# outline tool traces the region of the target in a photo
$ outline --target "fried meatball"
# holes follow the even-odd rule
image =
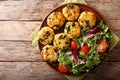
[[[78,22],[77,21],[73,21],[71,22],[67,22],[64,30],[64,33],[67,34],[68,37],[70,38],[79,37],[80,35],[80,26]]]
[[[45,44],[50,44],[52,41],[54,37],[54,33],[55,34],[53,30],[54,29],[52,29],[49,27],[44,27],[40,30],[39,35],[39,40],[42,44],[47,45]]]
[[[78,6],[71,4],[69,4],[63,8],[62,12],[64,16],[66,19],[67,20],[77,20],[79,16],[80,12],[80,10]]]
[[[57,11],[56,11],[52,13],[48,16],[47,21],[48,26],[54,29],[58,29],[63,26],[64,22],[65,24],[65,19],[62,13]]]
[[[67,35],[63,33],[60,33],[55,35],[53,43],[55,47],[57,47],[59,49],[67,49],[69,45],[69,41],[70,41]]]
[[[94,13],[85,11],[81,13],[79,18],[78,21],[81,27],[86,28],[93,28],[91,27],[95,26],[96,22],[96,18]]]
[[[55,62],[58,58],[58,52],[56,48],[53,46],[51,45],[47,45],[43,47],[42,52],[43,59],[46,61],[49,61],[51,64],[51,62]]]

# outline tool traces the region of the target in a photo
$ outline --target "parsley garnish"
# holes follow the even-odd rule
[[[59,39],[63,39],[66,38],[66,35],[60,35]]]
[[[67,33],[69,33],[70,29],[70,25],[66,27]]]
[[[85,20],[86,26],[86,27],[90,27],[90,25],[89,20]]]
[[[72,27],[75,27],[75,22],[73,22]]]

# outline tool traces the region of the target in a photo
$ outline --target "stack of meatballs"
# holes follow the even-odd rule
[[[81,35],[81,28],[83,28],[87,30],[88,29],[93,28],[91,27],[95,26],[96,22],[96,18],[94,13],[86,11],[81,11],[79,7],[79,6],[71,4],[67,4],[62,10],[62,12],[56,11],[52,12],[47,18],[47,25],[49,26],[45,26],[40,30],[39,35],[39,39],[40,43],[44,45],[44,46],[41,53],[42,53],[43,58],[45,61],[49,61],[50,63],[53,62],[57,61],[59,53],[60,50],[69,48],[70,43],[70,39],[78,37]],[[55,34],[54,30],[61,29],[59,28],[64,28],[64,29],[63,33],[61,33]]]

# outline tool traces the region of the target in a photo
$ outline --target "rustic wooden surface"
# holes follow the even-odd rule
[[[0,0],[0,80],[66,80],[66,78],[61,74],[55,71],[48,66],[42,59],[40,54],[32,47],[31,42],[28,38],[28,37],[32,32],[35,28],[39,27],[45,15],[54,8],[60,5],[63,1],[64,0]],[[91,72],[86,76],[84,80],[120,80],[120,42],[109,54],[104,62],[98,68]],[[109,24],[111,29],[120,37],[120,4],[120,0],[86,0],[88,4],[98,10],[107,20]]]

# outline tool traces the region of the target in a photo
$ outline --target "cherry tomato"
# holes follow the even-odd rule
[[[87,56],[87,52],[88,53],[90,49],[87,44],[83,46],[80,50],[80,52],[84,52]]]
[[[58,70],[62,73],[67,73],[68,71],[68,67],[63,65],[59,65],[58,68]]]
[[[77,44],[75,40],[73,40],[71,41],[71,45],[70,45],[72,50],[76,50],[77,48]]]
[[[107,41],[106,43],[104,40],[100,40],[98,43],[97,51],[100,52],[105,52],[108,47]]]

